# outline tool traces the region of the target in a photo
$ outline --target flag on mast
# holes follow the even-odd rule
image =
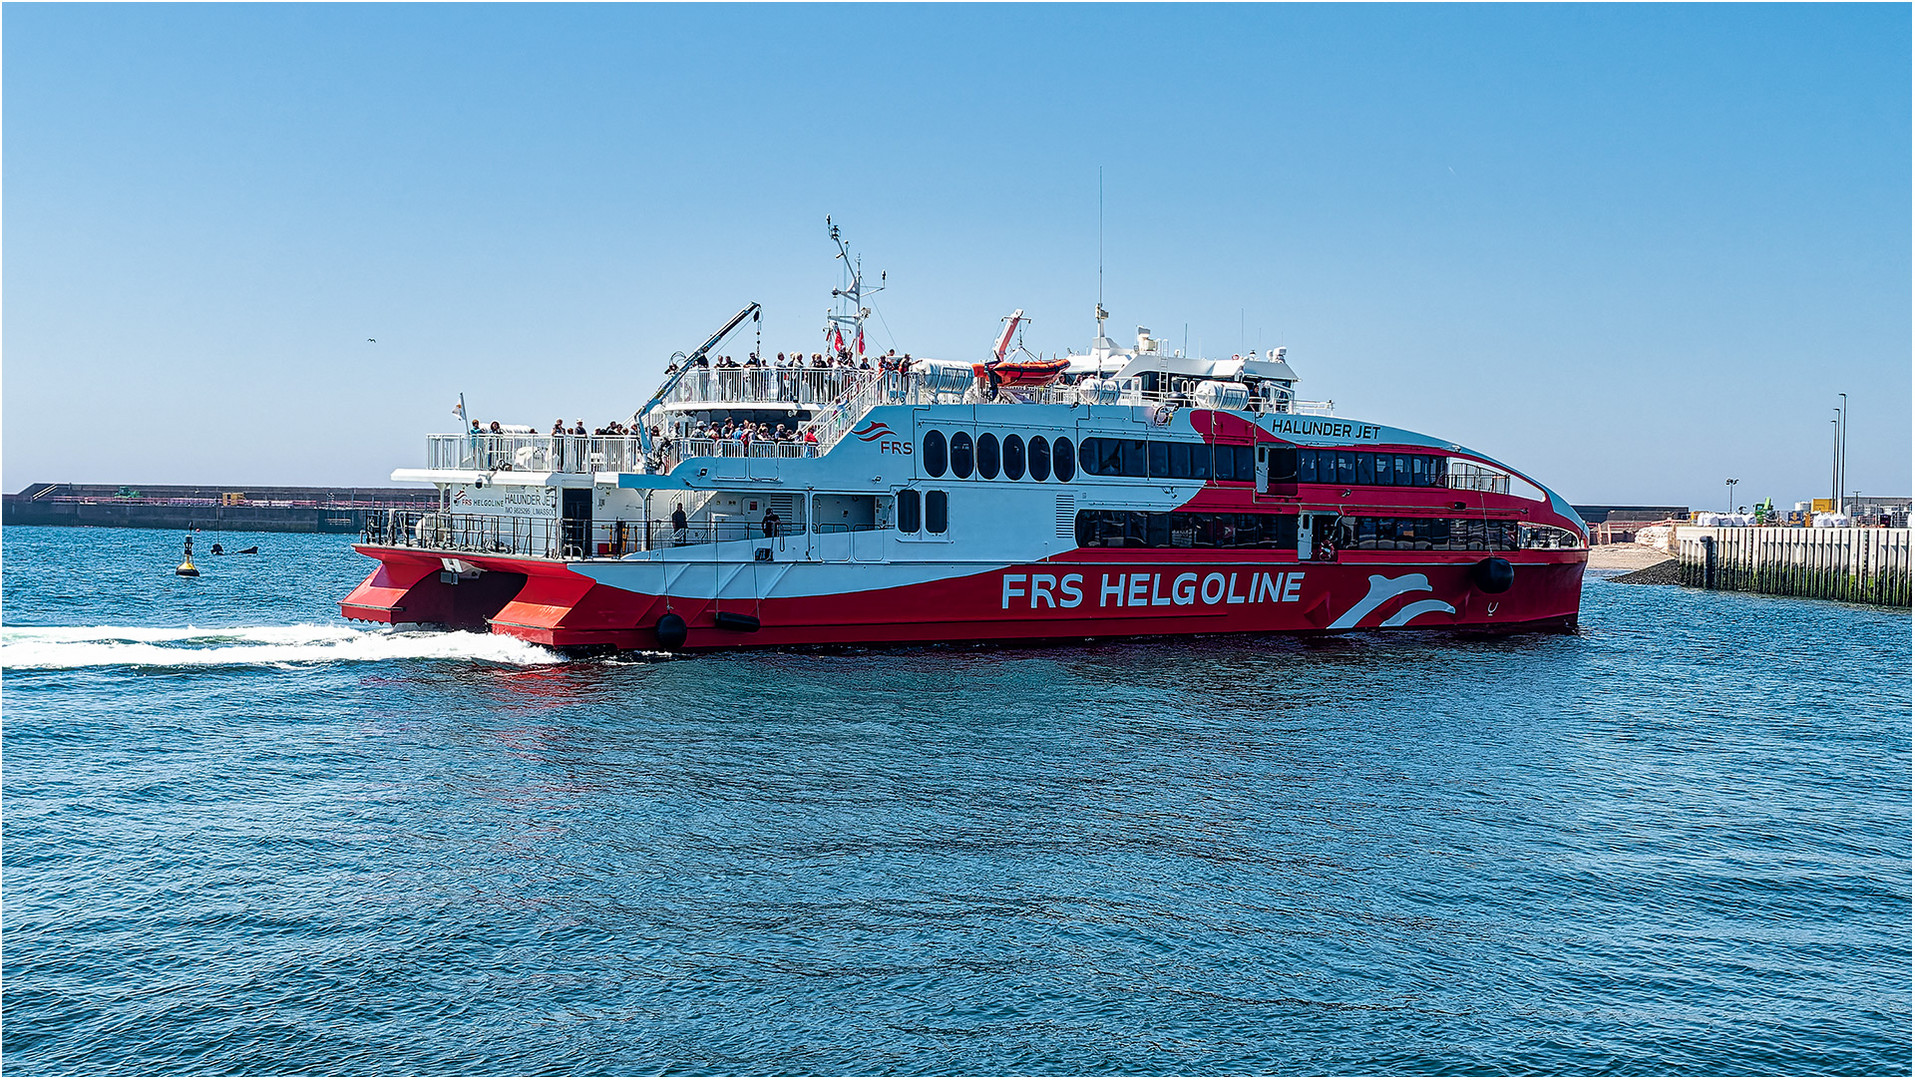
[[[462,391],[458,397],[457,403],[453,411],[460,421],[462,426],[469,424],[467,417],[466,408]]]

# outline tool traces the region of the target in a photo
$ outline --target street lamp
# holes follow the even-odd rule
[[[1726,480],[1729,497],[1729,506],[1728,513],[1735,514],[1735,503],[1733,495],[1734,486],[1739,483],[1739,479],[1731,478]]]

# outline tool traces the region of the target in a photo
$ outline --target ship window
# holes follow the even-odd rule
[[[923,467],[928,476],[935,477],[944,476],[947,467],[946,444],[944,435],[940,431],[932,430],[924,434],[922,458]]]
[[[1420,455],[1412,455],[1411,460],[1413,482],[1414,486],[1428,486],[1429,480],[1427,469],[1427,458]]]
[[[1069,439],[1060,437],[1053,440],[1053,466],[1057,480],[1061,482],[1070,482],[1075,474],[1073,463],[1073,447]]]
[[[1121,476],[1141,478],[1147,476],[1147,461],[1146,444],[1144,440],[1126,439],[1128,440],[1112,440],[1119,444],[1121,467]]]
[[[920,493],[914,489],[902,489],[896,494],[897,516],[897,530],[904,533],[918,533],[922,527]]]
[[[948,494],[941,490],[929,490],[924,493],[924,512],[926,531],[935,534],[944,534],[948,527]]]
[[[1169,464],[1169,452],[1171,444],[1163,441],[1153,440],[1147,445],[1148,475],[1153,478],[1167,478],[1171,476]]]
[[[1299,471],[1301,483],[1316,483],[1318,479],[1318,455],[1315,449],[1301,449],[1299,453]]]
[[[980,477],[987,480],[996,478],[1000,469],[999,443],[995,435],[987,433],[979,436],[977,444],[977,471]]]
[[[1211,446],[1206,443],[1199,443],[1190,445],[1191,479],[1208,480],[1212,475],[1212,469]]]
[[[1232,447],[1219,445],[1211,447],[1214,465],[1213,472],[1213,479],[1221,481],[1236,480],[1235,458]]]
[[[1412,483],[1407,455],[1392,455],[1393,467],[1393,478],[1390,483],[1400,486],[1407,486]]]
[[[1348,485],[1356,483],[1356,468],[1354,452],[1349,450],[1339,450],[1335,452],[1337,464],[1337,474],[1335,482]]]
[[[1276,483],[1295,484],[1298,479],[1298,451],[1291,447],[1272,447],[1269,452],[1268,468],[1270,482]]]
[[[1029,473],[1032,479],[1040,482],[1049,479],[1051,464],[1051,446],[1048,440],[1040,436],[1032,439],[1029,446]]]
[[[1448,459],[1438,456],[1428,458],[1428,469],[1431,486],[1447,486],[1447,469]]]
[[[1002,448],[1003,454],[1003,472],[1007,479],[1014,480],[1022,479],[1025,472],[1025,450],[1023,441],[1020,436],[1013,434],[1005,437]]]
[[[1375,454],[1367,452],[1359,452],[1356,456],[1356,483],[1364,485],[1372,485],[1376,483]]]
[[[950,444],[951,472],[957,479],[969,478],[973,470],[973,442],[968,432],[959,431],[952,434]]]
[[[1171,442],[1163,444],[1167,449],[1166,458],[1167,464],[1166,477],[1176,479],[1188,479],[1191,475],[1191,445],[1183,442]]]
[[[1251,482],[1255,480],[1255,447],[1248,445],[1216,446],[1215,452],[1218,463],[1218,479]],[[1231,475],[1224,475],[1227,466]]]

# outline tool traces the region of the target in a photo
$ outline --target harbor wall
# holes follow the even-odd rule
[[[80,526],[187,530],[356,534],[364,531],[369,520],[382,519],[388,509],[432,510],[437,496],[432,489],[371,488],[365,489],[194,487],[172,485],[142,486],[135,495],[115,494],[127,489],[109,485],[36,484],[0,500],[5,525]]]
[[[1828,599],[1902,607],[1910,607],[1910,529],[1767,527],[1716,528],[1677,527],[1671,537],[1672,552],[1678,560],[1682,584],[1705,588]]]

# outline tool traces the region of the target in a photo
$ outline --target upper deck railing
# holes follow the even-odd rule
[[[683,407],[709,404],[783,406],[815,410],[841,400],[880,376],[877,371],[846,368],[750,368],[697,369],[685,372],[664,399],[664,404]]]
[[[800,457],[824,454],[878,405],[991,404],[1080,404],[1194,407],[1189,394],[1144,390],[1139,380],[1081,385],[1001,388],[995,400],[984,397],[976,381],[951,372],[880,373],[853,369],[701,369],[687,374],[667,400],[678,404],[749,405],[788,405],[814,413],[788,441],[659,436],[649,458],[637,436],[609,436],[472,433],[427,435],[426,469],[546,472],[664,472],[686,457]],[[1332,416],[1334,401],[1290,401],[1268,412]]]

